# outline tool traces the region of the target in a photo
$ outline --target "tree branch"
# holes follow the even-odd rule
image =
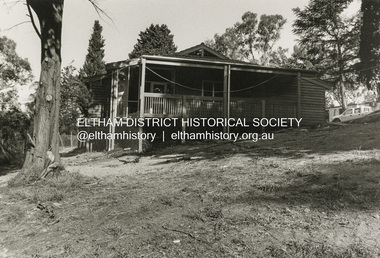
[[[41,33],[39,32],[34,20],[33,15],[31,11],[31,9],[29,4],[28,2],[26,3],[28,10],[29,14],[33,27],[37,34],[40,39],[41,39]]]
[[[113,24],[116,27],[113,20],[104,10],[99,7],[96,0],[89,0],[89,1],[93,6],[97,13],[98,13],[99,17],[102,17],[102,15],[106,16]]]
[[[12,26],[12,27],[2,30],[0,31],[8,31],[20,25],[31,22],[29,21],[23,21],[25,22],[21,22]]]

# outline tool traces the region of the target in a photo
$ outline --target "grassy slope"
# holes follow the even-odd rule
[[[293,130],[275,134],[275,141],[227,143],[191,143],[155,151],[132,162],[121,162],[117,159],[105,159],[104,155],[82,154],[67,160],[73,169],[82,172],[99,169],[108,175],[100,174],[98,178],[86,177],[73,173],[46,180],[38,184],[22,188],[2,188],[0,193],[0,257],[192,257],[376,257],[380,255],[380,203],[379,199],[380,169],[380,122],[368,124],[359,124],[306,131]],[[37,203],[41,203],[51,211],[37,209]]]

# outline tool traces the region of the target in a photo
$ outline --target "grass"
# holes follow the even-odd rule
[[[115,223],[108,225],[103,228],[103,231],[108,235],[109,235],[114,238],[118,238],[122,236],[124,233],[122,227],[119,223]]]
[[[289,152],[272,154],[271,149],[278,149],[275,143],[247,147],[247,143],[241,148],[237,145],[231,146],[237,151],[227,154],[218,148],[229,149],[229,145],[215,145],[215,149],[210,147],[204,153],[202,144],[192,145],[195,155],[203,157],[195,160],[189,159],[173,162],[163,162],[164,149],[153,156],[141,156],[139,162],[125,164],[118,162],[119,166],[101,166],[101,162],[97,163],[106,175],[99,180],[83,176],[78,173],[64,173],[56,177],[49,177],[38,183],[22,187],[10,187],[1,189],[0,231],[4,237],[0,242],[0,257],[2,245],[13,252],[14,257],[267,257],[380,257],[378,232],[380,208],[379,196],[380,168],[379,151],[373,148],[357,150],[356,140],[348,151],[331,151],[331,146],[308,153],[299,151],[305,148],[322,148],[313,139],[327,141],[321,137],[315,137],[304,143],[297,141],[297,135],[282,135],[284,141],[276,144],[284,145]],[[53,206],[56,217],[52,218],[35,206],[38,202]],[[96,169],[83,161],[82,172]],[[122,173],[112,176],[115,169],[119,169]],[[225,153],[223,159],[214,153]],[[170,151],[186,146],[180,145]]]
[[[1,220],[3,220],[7,223],[16,223],[24,218],[25,215],[24,212],[23,208],[18,205],[16,205],[11,208],[9,207],[3,208],[3,212],[1,215]]]
[[[337,248],[326,244],[316,243],[309,243],[290,241],[286,243],[286,248],[271,247],[267,248],[269,257],[281,257],[304,258],[346,258],[348,257],[357,258],[374,257],[369,249],[360,244],[354,244],[349,246],[345,248]]]
[[[58,202],[63,200],[65,196],[66,192],[58,189],[54,187],[46,186],[39,188],[32,187],[21,189],[14,189],[10,190],[9,197],[14,200],[26,200],[31,203],[37,203],[49,201],[54,201]]]
[[[49,177],[29,186],[15,187],[11,187],[9,190],[9,197],[14,200],[26,200],[31,203],[52,202],[59,202],[63,200],[74,193],[78,191],[82,188],[84,183],[92,180],[78,173],[61,172],[59,176]]]

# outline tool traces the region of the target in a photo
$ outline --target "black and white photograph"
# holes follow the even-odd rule
[[[353,258],[380,257],[380,0],[77,0],[0,0],[0,258],[140,258],[218,257],[245,258]]]

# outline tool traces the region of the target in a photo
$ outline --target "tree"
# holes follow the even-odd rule
[[[352,0],[333,0],[329,1],[319,0],[311,0],[304,10],[298,8],[292,9],[297,17],[293,24],[293,32],[300,37],[299,41],[300,45],[306,52],[305,59],[311,63],[313,67],[319,71],[319,75],[321,79],[326,81],[333,85],[333,92],[343,109],[347,108],[346,97],[346,89],[354,89],[356,77],[353,67],[358,61],[359,31],[359,20],[357,15],[347,18],[342,14],[348,4]]]
[[[16,107],[12,107],[5,111],[0,111],[0,151],[8,162],[18,162],[18,159],[22,160],[24,153],[24,149],[27,138],[27,132],[29,128],[30,124],[30,119],[26,114]],[[0,159],[0,163],[2,163],[1,158]]]
[[[291,61],[291,59],[287,57],[286,53],[288,52],[288,49],[285,49],[281,47],[279,47],[275,50],[270,52],[267,57],[268,63],[272,65],[272,66],[284,68],[295,68]]]
[[[139,57],[144,54],[157,55],[173,54],[177,51],[177,47],[174,43],[173,38],[175,37],[171,33],[166,24],[160,25],[155,25],[151,24],[144,32],[139,32],[139,38],[134,46],[133,51],[129,55],[130,59]]]
[[[281,15],[260,15],[260,21],[257,20],[257,13],[247,12],[242,15],[242,22],[238,22],[232,27],[226,29],[225,33],[221,34],[215,34],[214,39],[206,42],[207,45],[211,47],[232,59],[249,61],[255,63],[259,63],[263,65],[270,65],[271,55],[275,52],[283,52],[284,49],[273,50],[275,43],[279,40],[281,31],[286,21]]]
[[[105,53],[104,54],[105,41],[101,34],[103,29],[98,20],[96,20],[93,27],[93,32],[89,41],[88,52],[85,59],[85,62],[81,71],[81,76],[86,77],[93,76],[106,73],[105,65],[105,61],[103,60]]]
[[[31,72],[31,68],[30,64],[27,59],[20,58],[16,51],[16,43],[12,40],[8,38],[4,36],[0,38],[0,104],[0,111],[3,110],[10,109],[18,106],[17,98],[17,94],[15,88],[16,85],[24,85],[31,82],[33,77]]]
[[[34,125],[31,143],[31,148],[28,152],[21,172],[14,178],[12,184],[20,184],[38,179],[47,167],[51,164],[58,164],[60,160],[59,153],[59,117],[60,95],[61,46],[62,16],[63,14],[64,0],[52,0],[48,1],[34,0],[27,0],[26,4],[33,24],[41,43],[41,73],[35,101]],[[33,18],[32,9],[39,20],[40,29],[38,30]]]
[[[363,0],[361,6],[362,18],[362,22],[360,38],[360,49],[359,54],[361,62],[358,66],[358,69],[361,81],[365,83],[368,89],[372,89],[378,92],[378,97],[380,97],[380,88],[378,84],[380,80],[380,1],[376,0]]]
[[[305,69],[312,70],[310,69],[315,69],[313,64],[308,60],[313,60],[313,55],[308,54],[308,52],[306,46],[302,45],[296,45],[293,47],[293,51],[290,58],[288,59],[290,64],[291,64],[291,68]]]
[[[215,34],[213,39],[205,41],[205,45],[206,45],[234,60],[248,60],[250,53],[243,48],[244,44],[243,33],[237,33],[237,27],[240,24],[235,24],[234,27],[227,28],[223,34],[219,35],[220,34]]]
[[[49,168],[57,166],[60,162],[59,151],[59,119],[60,97],[61,42],[62,20],[64,0],[27,0],[26,4],[32,24],[36,32],[40,39],[41,47],[41,71],[39,83],[35,98],[33,134],[30,140],[31,148],[27,153],[25,161],[22,169],[10,183],[12,185],[17,185],[27,183],[38,179],[45,175]],[[95,0],[89,0],[99,14],[103,14],[110,18],[105,12],[98,7]],[[37,28],[32,10],[37,17],[39,22],[39,29]]]
[[[249,55],[251,55],[251,61],[255,60],[255,57],[254,50],[257,46],[256,42],[258,34],[257,27],[257,13],[247,12],[243,14],[242,19],[242,23],[236,23],[234,26],[235,29],[232,32],[238,35],[240,34],[241,36],[237,38],[242,38],[242,40],[236,41],[237,44],[241,46],[241,50],[242,54],[249,58]]]
[[[61,81],[61,95],[60,118],[60,133],[65,133],[69,134],[72,132],[77,130],[76,123],[79,117],[88,115],[88,110],[90,99],[89,92],[85,84],[81,81],[79,77],[76,73],[76,69],[71,65],[63,68],[62,72]]]
[[[26,131],[28,130],[30,123],[29,117],[24,113],[19,110],[19,104],[17,100],[16,85],[24,85],[30,83],[33,78],[30,65],[27,59],[20,58],[16,51],[16,43],[12,40],[4,36],[0,38],[0,120],[0,154],[5,157],[7,162],[13,161],[18,158],[23,158],[19,156],[16,158],[18,152],[22,157],[26,135]]]
[[[257,44],[255,48],[262,53],[260,60],[261,65],[269,65],[269,56],[273,48],[275,43],[280,39],[280,33],[286,21],[281,15],[267,15],[263,14],[265,15],[261,15],[260,20],[258,27],[257,34],[258,34],[257,39]]]

